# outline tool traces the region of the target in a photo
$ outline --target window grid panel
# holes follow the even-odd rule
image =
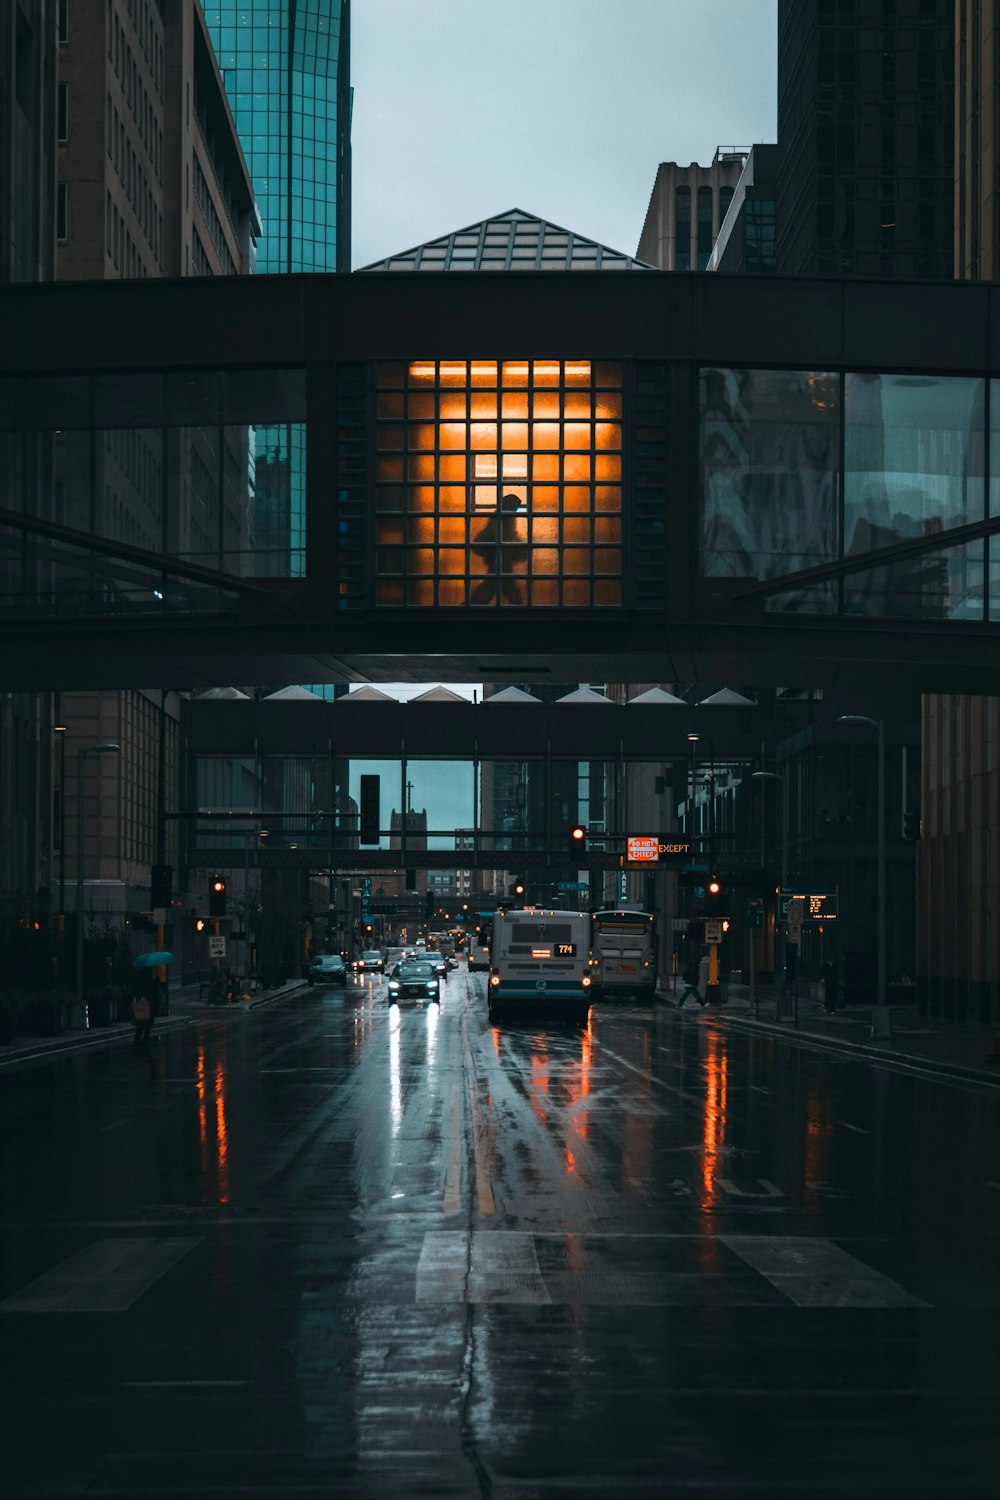
[[[620,607],[622,603],[622,368],[619,361],[519,359],[506,360],[419,360],[380,363],[377,370],[375,404],[376,456],[375,594],[379,606],[510,607]]]

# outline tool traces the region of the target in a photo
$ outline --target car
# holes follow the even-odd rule
[[[309,963],[307,977],[309,986],[317,984],[346,986],[347,976],[347,968],[343,958],[339,953],[315,956]]]
[[[400,961],[407,962],[416,961],[417,957],[417,953],[415,947],[407,947],[402,952]]]
[[[443,954],[436,950],[428,949],[421,956],[421,961],[428,963],[432,966],[436,974],[440,977],[446,976],[449,966],[447,961]]]
[[[490,968],[490,948],[476,944],[469,948],[468,963],[469,971]]]
[[[440,1003],[440,981],[432,966],[424,961],[402,961],[393,968],[388,983],[389,1003],[412,1000],[418,1003]]]
[[[377,950],[364,950],[354,962],[355,971],[374,972],[384,972],[384,959],[382,953]]]

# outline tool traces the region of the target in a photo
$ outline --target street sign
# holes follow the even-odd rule
[[[834,921],[838,919],[838,888],[816,888],[782,887],[779,896],[779,916],[790,920],[792,910],[796,907],[800,912],[800,922],[813,922]]]
[[[658,846],[658,852],[661,858],[671,860],[681,858],[686,858],[690,851],[690,843],[686,841],[661,841]]]
[[[764,909],[763,902],[759,900],[751,900],[748,905],[748,921],[750,928],[762,929],[764,925]]]
[[[619,900],[623,902],[628,898],[627,877],[623,869],[619,874]]]
[[[676,933],[687,933],[689,926],[689,919],[685,918],[678,918],[676,917],[671,919],[671,930]]]
[[[153,907],[152,918],[155,925],[166,925],[168,918],[167,909],[164,907]]]
[[[660,850],[659,840],[657,836],[644,835],[642,836],[628,836],[626,843],[626,857],[629,863],[658,863]]]
[[[587,890],[588,886],[586,882],[558,882],[556,888],[558,891],[576,891]]]
[[[705,932],[704,942],[709,945],[722,943],[722,923],[718,920],[706,919],[704,924]]]
[[[226,937],[223,935],[209,935],[209,954],[210,958],[224,958],[226,955]]]

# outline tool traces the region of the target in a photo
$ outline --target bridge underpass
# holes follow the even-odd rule
[[[16,690],[378,681],[657,681],[850,687],[887,681],[913,690],[994,691],[1000,631],[1000,447],[992,388],[1000,326],[995,286],[689,275],[509,274],[469,277],[377,274],[54,285],[0,290],[0,569],[0,687]]]

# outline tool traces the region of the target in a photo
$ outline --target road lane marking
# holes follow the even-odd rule
[[[756,1199],[781,1198],[785,1196],[784,1192],[772,1182],[766,1179],[750,1179],[759,1183],[760,1190],[755,1190],[740,1188],[732,1179],[720,1177],[715,1179],[726,1193],[732,1197]]]
[[[478,1091],[478,1079],[466,1019],[463,1015],[462,1026],[462,1039],[465,1062],[465,1075],[469,1117],[474,1153],[477,1203],[479,1212],[487,1217],[496,1213],[490,1169],[490,1131],[482,1109]]]
[[[461,1086],[454,1088],[449,1113],[449,1135],[444,1188],[443,1210],[447,1215],[459,1212],[461,1205],[461,1185],[464,1136],[462,1114],[462,1091]]]
[[[867,1135],[871,1133],[866,1129],[846,1121],[836,1120],[835,1123],[842,1128],[849,1130],[856,1133]]]
[[[930,1305],[826,1239],[788,1236],[745,1236],[724,1234],[719,1237],[723,1243],[799,1307],[926,1307]]]
[[[459,1231],[429,1231],[425,1234],[417,1267],[416,1284],[416,1301],[421,1303],[548,1304],[551,1298],[540,1268],[532,1233],[510,1231]]]
[[[135,1301],[202,1240],[194,1238],[106,1238],[88,1246],[0,1304],[0,1311],[8,1313],[99,1312],[122,1312],[131,1307]]]

